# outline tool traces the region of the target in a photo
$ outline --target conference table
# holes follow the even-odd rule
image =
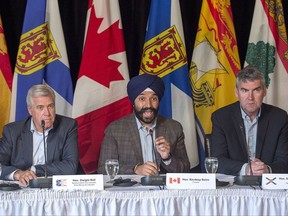
[[[77,215],[150,215],[217,215],[288,215],[288,198],[286,190],[263,190],[259,187],[243,186],[239,186],[230,182],[228,186],[217,187],[217,189],[189,189],[169,190],[165,188],[157,186],[144,186],[139,183],[129,187],[116,187],[109,183],[105,183],[105,190],[58,190],[52,189],[23,188],[19,190],[11,191],[0,191],[0,215]],[[122,178],[130,178],[140,182],[140,176],[122,176]],[[104,182],[107,181],[107,176],[104,176]]]

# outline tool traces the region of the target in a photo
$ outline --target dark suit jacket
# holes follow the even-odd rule
[[[47,139],[47,176],[53,175],[70,174],[76,174],[79,159],[78,156],[78,128],[77,121],[67,117],[56,115],[53,127],[49,132]],[[1,178],[3,179],[8,175],[17,169],[26,170],[32,166],[33,158],[33,135],[30,129],[31,123],[31,116],[25,120],[7,124],[3,129],[3,136],[0,142],[0,162],[2,165],[2,173]],[[44,165],[36,165],[36,176],[43,176],[45,173]]]
[[[219,162],[218,171],[216,172],[233,175],[238,175],[244,163],[247,163],[248,159],[248,155],[245,144],[244,138],[239,125],[244,125],[240,108],[240,103],[236,102],[218,110],[212,114],[211,152],[212,156],[218,157]],[[258,124],[256,148],[256,157],[271,167],[273,173],[288,173],[288,119],[287,112],[279,108],[263,103],[261,109],[261,114],[258,120]]]
[[[143,159],[140,140],[140,137],[134,113],[129,115],[111,123],[105,130],[105,136],[101,146],[101,150],[97,172],[99,173],[106,174],[105,169],[105,159],[118,159],[120,167],[118,174],[133,174],[133,167],[139,163],[143,163]],[[161,161],[161,173],[174,172],[189,172],[190,165],[185,146],[183,129],[180,123],[174,120],[163,117],[158,115],[157,120],[157,124],[155,129],[156,137],[163,136],[170,142],[171,146],[172,159],[170,164],[166,165]],[[158,153],[157,156],[160,162],[160,156]]]

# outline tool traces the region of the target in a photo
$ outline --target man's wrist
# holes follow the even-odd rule
[[[141,165],[143,164],[141,163],[137,163],[133,168],[133,173],[137,174],[136,173],[136,169]]]
[[[168,156],[166,159],[162,159],[163,162],[171,160],[172,156],[170,152]]]
[[[19,175],[20,170],[15,170],[13,174],[13,180],[19,180],[19,177],[20,173]]]

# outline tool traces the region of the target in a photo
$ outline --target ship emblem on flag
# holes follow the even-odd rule
[[[182,41],[179,35],[175,26],[172,26],[149,40],[145,43],[142,57],[142,61],[140,71],[141,69],[141,74],[146,73],[156,75],[163,77],[168,74],[172,72],[186,64],[187,64],[187,59],[185,53],[185,49]]]
[[[15,72],[22,75],[29,75],[45,67],[45,65],[50,63],[61,58],[60,52],[58,50],[47,22],[29,31],[22,35],[19,47],[18,56],[15,68]]]

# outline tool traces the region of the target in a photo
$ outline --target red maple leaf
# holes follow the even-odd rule
[[[84,75],[94,80],[104,86],[108,88],[111,81],[124,80],[118,69],[121,63],[108,59],[109,54],[110,55],[116,54],[125,50],[123,35],[122,29],[118,28],[119,24],[119,20],[112,25],[104,31],[99,34],[97,31],[103,19],[102,18],[98,19],[95,14],[94,6],[92,6],[88,29],[86,33],[86,38],[79,75],[78,76],[79,78]]]

